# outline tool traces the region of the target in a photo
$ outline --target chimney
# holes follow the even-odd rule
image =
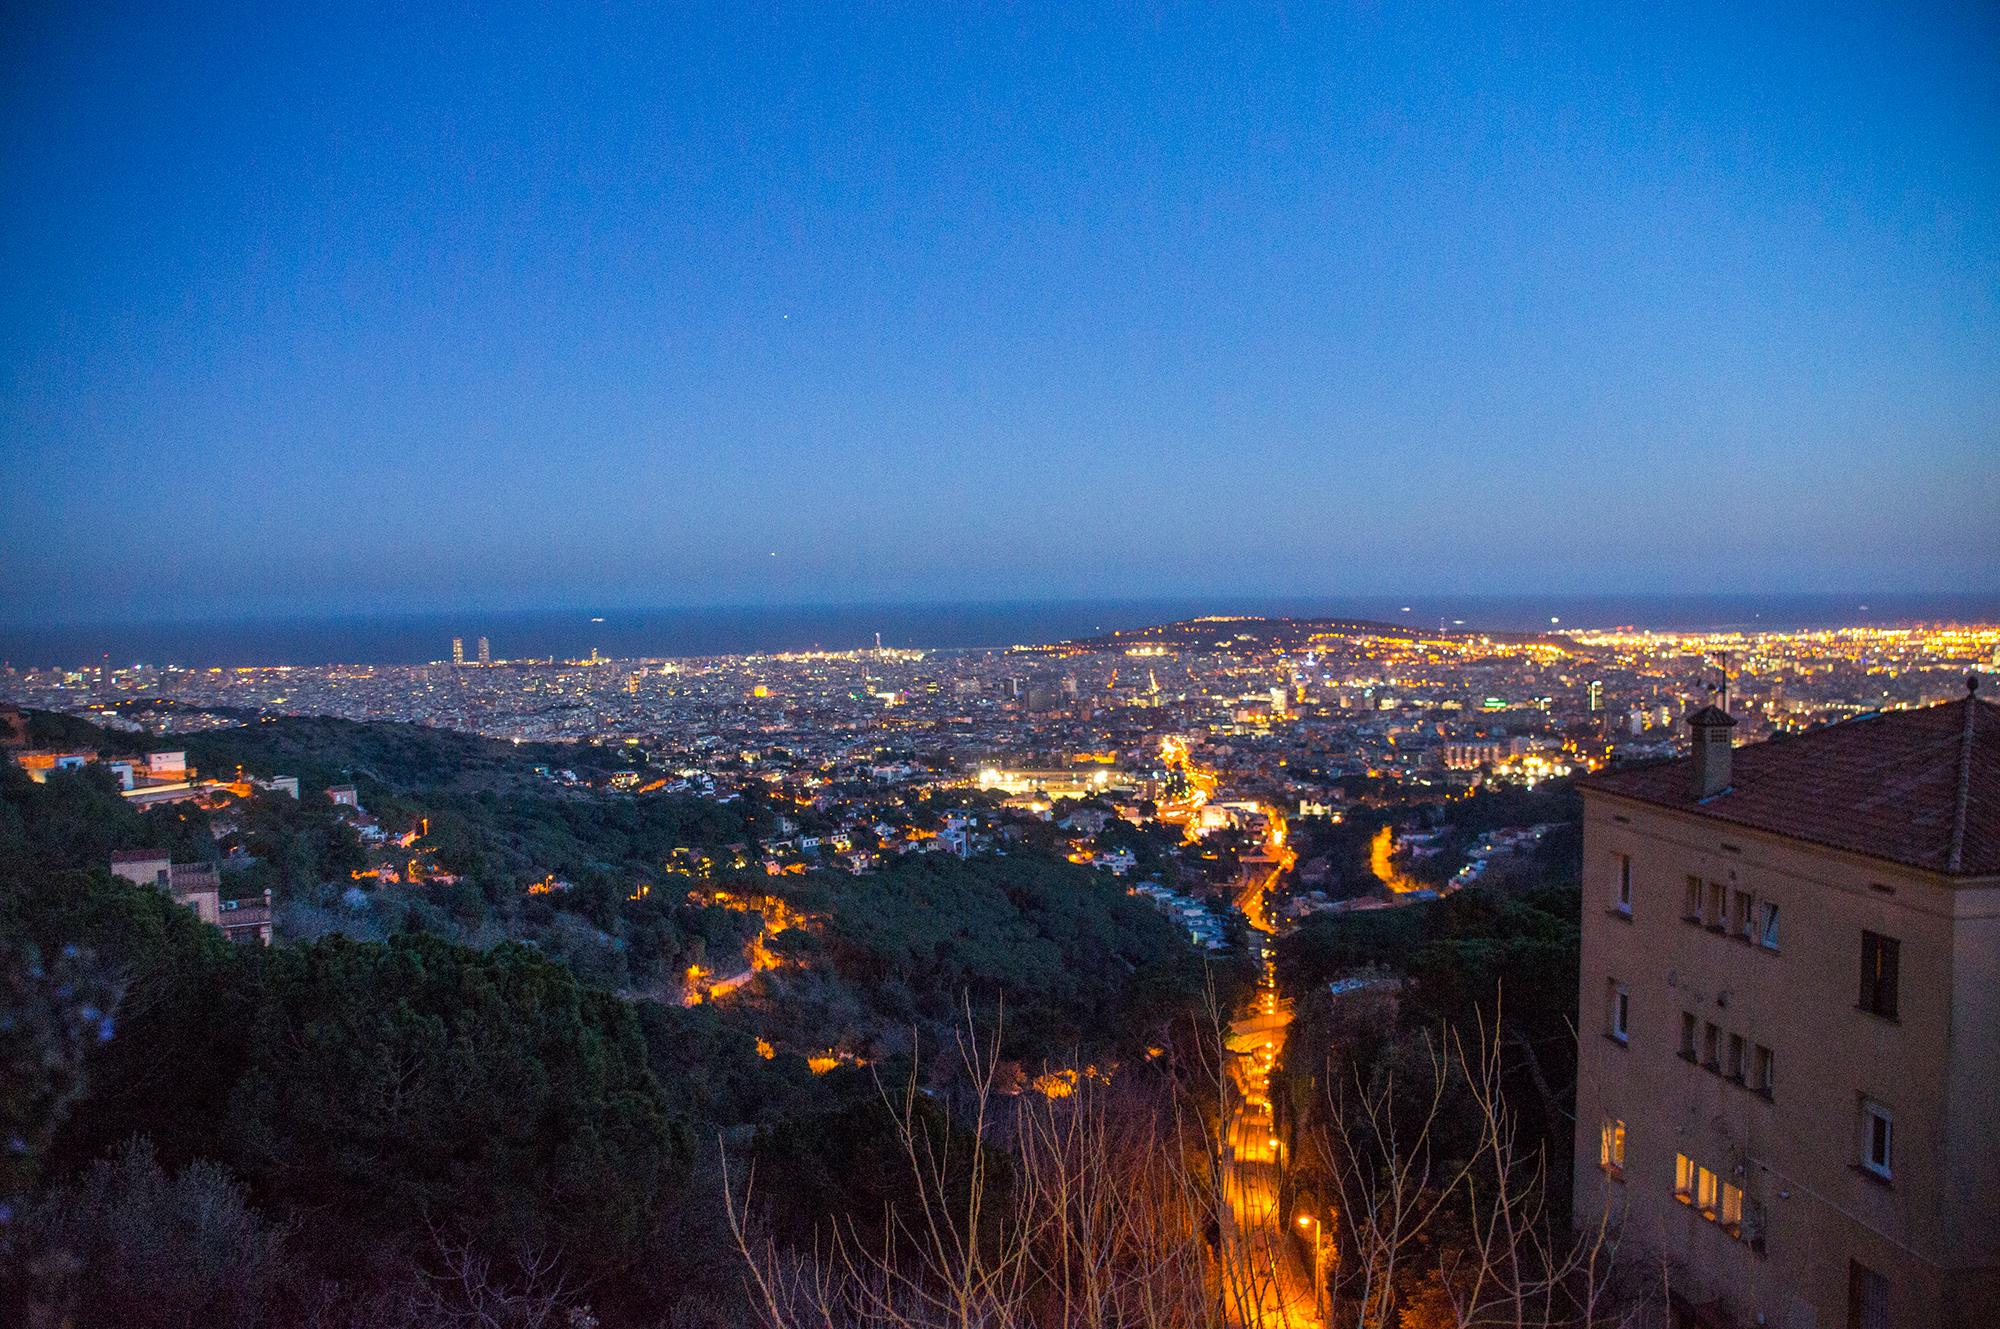
[[[1710,703],[1687,717],[1692,739],[1692,797],[1698,801],[1710,798],[1725,791],[1731,784],[1731,731],[1737,722],[1720,708]]]

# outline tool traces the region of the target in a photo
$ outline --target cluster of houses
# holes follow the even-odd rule
[[[1194,944],[1207,951],[1216,951],[1226,948],[1228,944],[1224,922],[1208,906],[1193,898],[1155,881],[1137,883],[1129,892],[1147,900],[1185,929]]]
[[[220,868],[214,863],[174,864],[167,852],[153,849],[115,850],[108,865],[113,874],[140,885],[154,886],[167,892],[176,902],[191,908],[203,922],[219,927],[230,942],[241,944],[270,945],[273,913],[270,890],[264,890],[261,900],[227,900],[222,897]]]
[[[188,764],[185,750],[162,751],[101,757],[95,751],[24,748],[13,753],[13,760],[35,783],[45,783],[53,773],[98,766],[110,772],[128,801],[141,807],[181,802],[221,802],[226,796],[247,797],[255,788],[299,797],[299,782],[294,776],[224,780],[204,779],[196,768]]]
[[[1530,855],[1554,826],[1546,823],[1522,827],[1504,828],[1490,833],[1470,851],[1467,862],[1460,868],[1451,884],[1454,888],[1475,883],[1483,877],[1493,863],[1511,857]]]

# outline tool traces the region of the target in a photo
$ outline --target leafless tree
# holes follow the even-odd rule
[[[1165,1075],[1078,1076],[1067,1092],[1000,1093],[998,1033],[984,1041],[962,1032],[957,1050],[966,1090],[961,1136],[927,1129],[922,1121],[916,1072],[897,1093],[884,1092],[909,1185],[909,1200],[885,1213],[880,1244],[865,1244],[852,1225],[830,1232],[811,1253],[785,1251],[753,1234],[754,1177],[730,1195],[728,1212],[758,1314],[771,1329],[985,1329],[1102,1329],[1138,1325],[1191,1329],[1255,1322],[1269,1286],[1225,1238],[1217,1126],[1228,1090],[1219,1020],[1212,1020],[1195,1072],[1217,1098],[1205,1111],[1185,1093],[1170,1092]],[[1008,1158],[1008,1186],[996,1187],[989,1160],[1003,1148]]]
[[[1336,1321],[1364,1329],[1486,1329],[1600,1329],[1632,1322],[1632,1306],[1611,1296],[1617,1237],[1608,1220],[1580,1233],[1561,1232],[1551,1220],[1545,1156],[1520,1144],[1514,1114],[1501,1091],[1503,1063],[1499,1033],[1482,1021],[1471,1046],[1448,1026],[1422,1039],[1423,1056],[1412,1077],[1390,1070],[1371,1084],[1328,1083],[1324,1130],[1314,1142],[1315,1161],[1332,1194],[1342,1263]],[[1461,1138],[1450,1156],[1439,1137],[1456,1093],[1473,1126],[1469,1148]]]

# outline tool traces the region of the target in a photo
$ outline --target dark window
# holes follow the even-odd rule
[[[1888,1298],[1888,1283],[1883,1275],[1856,1262],[1850,1260],[1847,1329],[1889,1329]]]
[[[1872,932],[1863,931],[1862,966],[1859,1004],[1861,1009],[1891,1019],[1898,1017],[1899,986],[1898,981],[1900,942]]]
[[[1767,1097],[1774,1097],[1775,1083],[1775,1059],[1773,1051],[1761,1045],[1755,1045],[1753,1054],[1751,1088]]]

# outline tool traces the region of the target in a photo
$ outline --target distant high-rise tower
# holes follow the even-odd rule
[[[1603,684],[1601,680],[1593,680],[1587,686],[1587,706],[1590,713],[1595,714],[1603,710]]]
[[[452,649],[452,663],[456,666],[462,666],[465,662],[464,646],[462,637],[453,636],[451,645]]]
[[[477,645],[477,657],[479,665],[486,666],[491,664],[491,656],[489,639],[483,635],[478,638]]]

